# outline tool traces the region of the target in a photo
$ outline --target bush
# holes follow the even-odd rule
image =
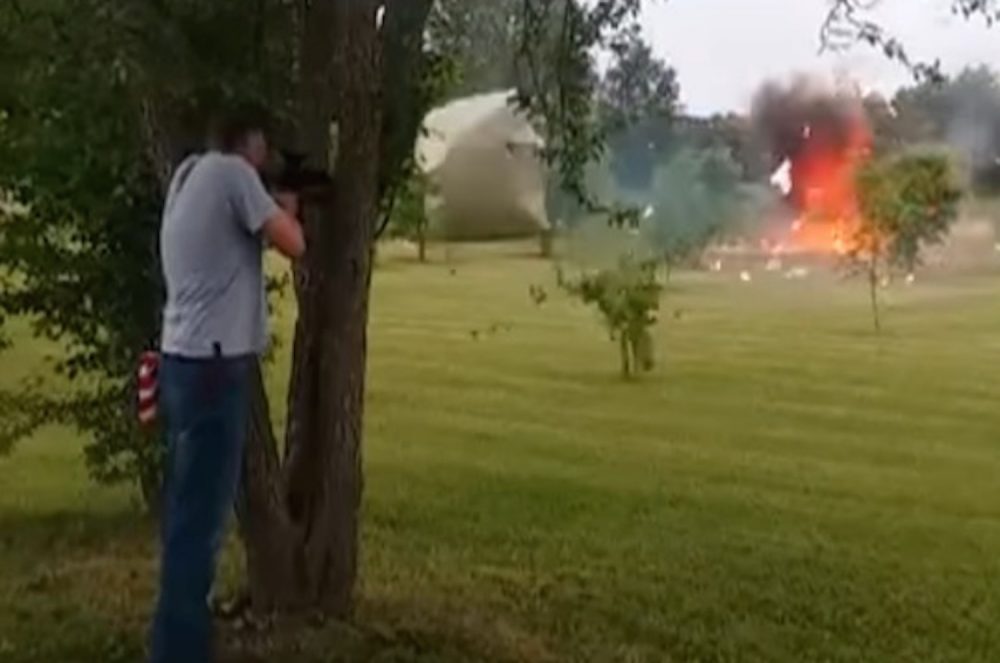
[[[650,330],[656,323],[663,286],[657,278],[658,262],[650,260],[639,260],[630,254],[622,257],[616,267],[600,270],[594,273],[581,275],[573,279],[566,279],[560,272],[558,281],[563,289],[587,305],[596,307],[603,318],[613,340],[619,343],[622,374],[627,380],[642,372],[651,371],[655,365],[654,348]]]

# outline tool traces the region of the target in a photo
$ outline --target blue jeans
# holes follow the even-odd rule
[[[212,618],[208,601],[215,573],[216,560],[234,500],[240,474],[247,416],[251,358],[192,359],[164,356],[159,373],[160,401],[166,425],[168,450],[164,489],[159,596],[151,633],[151,663],[208,663],[212,656]]]

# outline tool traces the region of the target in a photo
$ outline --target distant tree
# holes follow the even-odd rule
[[[962,156],[971,172],[973,187],[978,191],[994,193],[1000,192],[1000,83],[995,72],[984,66],[964,70],[955,77],[923,82],[913,87],[899,90],[893,102],[896,113],[895,126],[902,139],[909,143],[946,143]]]
[[[430,37],[441,45],[454,59],[457,74],[455,82],[447,92],[447,97],[453,99],[471,95],[515,88],[518,84],[517,54],[522,34],[523,13],[521,0],[491,0],[487,2],[470,2],[466,0],[440,0],[437,7],[440,21],[430,26]]]
[[[426,262],[429,219],[427,214],[426,203],[430,185],[428,178],[423,173],[414,172],[407,180],[397,195],[392,214],[390,229],[391,236],[405,239],[417,244],[418,258],[420,262]]]
[[[712,145],[727,148],[739,169],[740,179],[745,182],[762,182],[768,180],[774,169],[774,164],[771,163],[763,140],[754,130],[750,118],[736,113],[729,113],[724,115],[715,115],[707,119],[708,134],[713,137]]]
[[[895,131],[900,137],[901,141],[907,144],[927,144],[943,141],[949,113],[945,99],[943,81],[925,81],[910,87],[901,88],[893,98],[891,103],[896,116],[893,123]]]
[[[958,148],[973,170],[973,184],[976,189],[994,193],[1000,190],[1000,122],[997,118],[999,93],[996,75],[985,66],[966,70],[953,79],[942,74],[940,61],[927,62],[912,58],[902,41],[887,31],[874,18],[873,12],[882,4],[881,0],[831,0],[826,18],[821,29],[822,48],[846,49],[860,42],[879,50],[888,58],[902,64],[912,73],[917,82],[916,88],[901,91],[893,101],[893,106],[898,115],[898,135],[908,143],[923,143],[944,140]],[[953,13],[968,20],[978,19],[993,27],[1000,19],[1000,5],[994,0],[949,0],[949,5]]]
[[[656,165],[661,165],[684,150],[706,151],[721,150],[729,153],[738,167],[740,180],[746,183],[766,182],[777,166],[767,148],[766,142],[749,117],[736,113],[717,114],[706,117],[688,116],[679,109],[668,125],[661,127],[657,139],[650,143],[653,152],[651,156]]]
[[[851,242],[848,254],[851,266],[867,276],[875,331],[881,331],[881,318],[878,292],[882,282],[897,268],[911,273],[919,262],[922,248],[942,241],[957,218],[961,192],[954,180],[951,164],[945,157],[934,155],[920,155],[888,158],[874,161],[859,172],[858,184],[861,224]]]
[[[865,96],[862,101],[865,114],[869,124],[872,138],[872,150],[874,154],[880,156],[893,153],[904,147],[904,136],[900,126],[899,115],[893,105],[882,96],[876,93],[872,93]]]
[[[650,44],[644,40],[636,28],[627,33],[626,37],[613,47],[613,60],[601,82],[599,93],[602,111],[612,126],[627,126],[641,120],[652,118],[671,119],[678,110],[679,86],[675,70],[655,55]]]
[[[737,220],[741,193],[739,167],[725,148],[718,147],[704,150],[683,149],[656,170],[649,194],[631,200],[645,210],[640,228],[645,242],[666,265],[669,274],[672,268],[686,263],[700,256],[705,248]]]
[[[656,162],[661,159],[670,142],[671,124],[679,109],[679,86],[675,70],[655,55],[651,46],[635,31],[615,47],[613,60],[599,87],[601,113],[610,135],[609,148],[616,177],[622,186],[633,188],[648,187]]]

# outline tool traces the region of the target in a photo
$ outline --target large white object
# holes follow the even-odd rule
[[[417,164],[429,179],[431,191],[427,203],[431,234],[447,240],[485,240],[535,236],[547,230],[545,170],[541,154],[544,143],[527,118],[512,105],[512,91],[502,91],[458,100],[431,112],[425,120],[424,129],[416,147]]]
[[[770,179],[770,184],[779,190],[782,194],[787,196],[792,191],[791,166],[791,160],[785,159],[779,167],[775,170]]]

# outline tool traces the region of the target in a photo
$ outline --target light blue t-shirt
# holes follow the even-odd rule
[[[178,167],[168,192],[162,223],[160,252],[167,293],[161,342],[162,353],[194,358],[213,357],[216,345],[226,357],[261,354],[267,347],[267,312],[262,261],[263,245],[260,231],[265,222],[278,212],[278,207],[266,190],[254,168],[240,156],[211,152],[204,155],[191,157]]]

